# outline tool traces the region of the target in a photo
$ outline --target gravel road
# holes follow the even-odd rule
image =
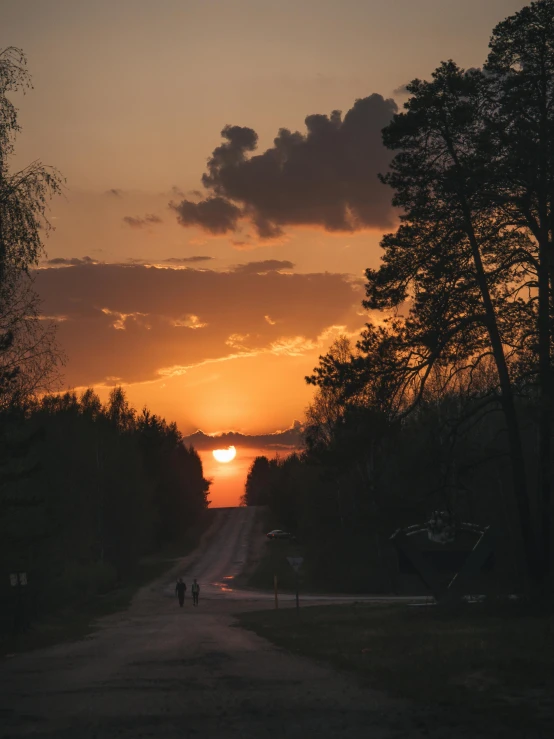
[[[272,595],[233,588],[233,580],[243,567],[256,511],[245,508],[220,510],[196,553],[180,561],[168,576],[140,590],[127,611],[100,620],[98,631],[83,640],[15,656],[0,664],[0,737],[32,737],[63,739],[143,739],[228,738],[353,739],[414,739],[418,737],[459,739],[462,735],[417,713],[410,707],[359,685],[353,677],[288,653],[234,624],[233,613],[251,608],[272,607]],[[189,588],[183,609],[179,608],[174,593],[175,576],[183,574]],[[196,576],[201,586],[200,606],[193,609],[189,585]]]

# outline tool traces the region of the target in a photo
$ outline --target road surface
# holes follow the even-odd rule
[[[172,739],[194,737],[210,739],[262,739],[273,737],[280,739],[351,739],[454,738],[452,729],[428,728],[426,719],[418,718],[410,707],[359,685],[353,677],[278,649],[256,635],[235,626],[233,612],[271,606],[271,595],[233,588],[233,580],[243,567],[254,525],[255,510],[243,508],[220,510],[197,551],[177,564],[166,578],[140,590],[127,611],[100,620],[98,632],[83,640],[19,655],[0,663],[0,737],[28,737],[56,739]],[[184,608],[180,609],[174,596],[175,577],[183,573],[189,586]],[[197,577],[202,589],[199,608],[193,608],[190,598],[190,578]]]

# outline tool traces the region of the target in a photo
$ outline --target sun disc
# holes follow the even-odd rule
[[[231,446],[226,449],[219,449],[213,450],[212,454],[216,460],[221,463],[227,463],[231,461],[235,458],[236,454],[236,450],[234,446]]]

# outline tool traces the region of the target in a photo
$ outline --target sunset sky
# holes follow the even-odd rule
[[[490,31],[495,24],[527,3],[517,0],[116,0],[0,0],[0,48],[17,45],[26,53],[35,89],[17,98],[23,132],[17,143],[14,168],[38,159],[57,167],[67,179],[65,197],[52,202],[51,217],[55,230],[47,242],[48,255],[36,278],[46,317],[57,322],[60,343],[66,354],[65,387],[95,386],[104,398],[115,383],[125,386],[131,402],[176,421],[184,434],[236,431],[256,440],[238,438],[236,459],[226,466],[214,462],[207,440],[199,444],[206,472],[214,480],[211,497],[214,506],[237,504],[248,465],[257,452],[272,455],[287,448],[274,434],[301,422],[312,392],[303,380],[338,334],[357,335],[367,319],[361,307],[364,268],[378,264],[380,237],[396,223],[388,191],[376,178],[389,161],[379,133],[404,99],[403,86],[414,77],[426,78],[441,61],[453,57],[462,67],[478,67],[485,59]]]

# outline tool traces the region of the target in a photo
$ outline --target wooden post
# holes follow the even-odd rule
[[[278,582],[277,575],[274,575],[274,585],[275,605],[275,609],[278,609]]]

